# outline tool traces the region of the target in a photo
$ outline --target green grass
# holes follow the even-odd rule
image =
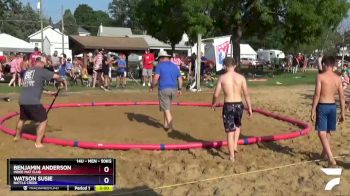
[[[266,73],[260,72],[259,74],[264,76],[269,80],[265,82],[254,82],[248,81],[248,86],[251,87],[259,87],[259,88],[267,86],[281,86],[304,85],[314,85],[317,72],[315,71],[307,71],[309,72],[293,74],[289,73],[276,73],[273,77]],[[5,83],[0,83],[0,93],[17,93],[21,91],[21,87],[10,87]],[[79,85],[74,85],[68,87],[69,92],[92,91],[101,91],[100,88],[93,89],[89,87],[83,87]],[[133,90],[148,89],[148,87],[143,87],[132,81],[128,81],[126,90]],[[208,89],[215,87],[215,84],[211,87],[203,82],[201,84],[203,90]],[[119,88],[115,88],[115,80],[112,87],[113,91],[117,90],[123,91]],[[246,76],[249,70],[243,70],[243,72]],[[47,89],[54,90],[54,87],[51,86]],[[281,83],[283,84],[276,84]]]
[[[268,79],[266,82],[254,82],[248,81],[248,85],[252,87],[273,86],[284,86],[303,85],[311,85],[315,84],[315,79],[317,75],[317,71],[307,71],[309,72],[293,74],[289,73],[280,73],[273,76],[275,77],[269,76],[271,77],[264,77]]]

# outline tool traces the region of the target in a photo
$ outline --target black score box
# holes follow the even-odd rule
[[[112,191],[114,190],[114,186],[110,185],[94,185],[88,186],[80,185],[76,186],[69,185],[65,186],[11,186],[10,189],[12,191],[92,191],[101,192]]]

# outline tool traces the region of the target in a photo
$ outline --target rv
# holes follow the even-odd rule
[[[270,64],[276,60],[281,60],[285,58],[285,54],[280,50],[272,50],[274,49],[267,50],[259,49],[257,52],[257,56],[259,61],[260,61],[264,64]]]

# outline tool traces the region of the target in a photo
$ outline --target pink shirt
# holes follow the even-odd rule
[[[98,53],[94,60],[95,62],[94,66],[94,70],[102,69],[102,64],[103,56],[100,52],[99,55]]]
[[[36,58],[39,57],[41,57],[41,52],[40,51],[37,51],[33,52],[30,56],[31,66],[34,66],[36,62]]]
[[[21,65],[22,59],[23,58],[14,58],[10,63],[10,72],[13,73],[18,72],[18,74],[21,70],[20,63]]]

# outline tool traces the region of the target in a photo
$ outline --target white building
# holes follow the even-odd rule
[[[67,57],[72,57],[72,52],[69,48],[69,40],[68,36],[61,33],[59,29],[55,29],[51,26],[48,26],[43,29],[44,46],[44,50],[43,52],[48,55],[52,55],[53,51],[58,51],[58,54],[66,53]],[[41,49],[41,32],[40,30],[27,37],[29,38],[29,42],[34,46],[32,47],[38,47],[40,51]]]

